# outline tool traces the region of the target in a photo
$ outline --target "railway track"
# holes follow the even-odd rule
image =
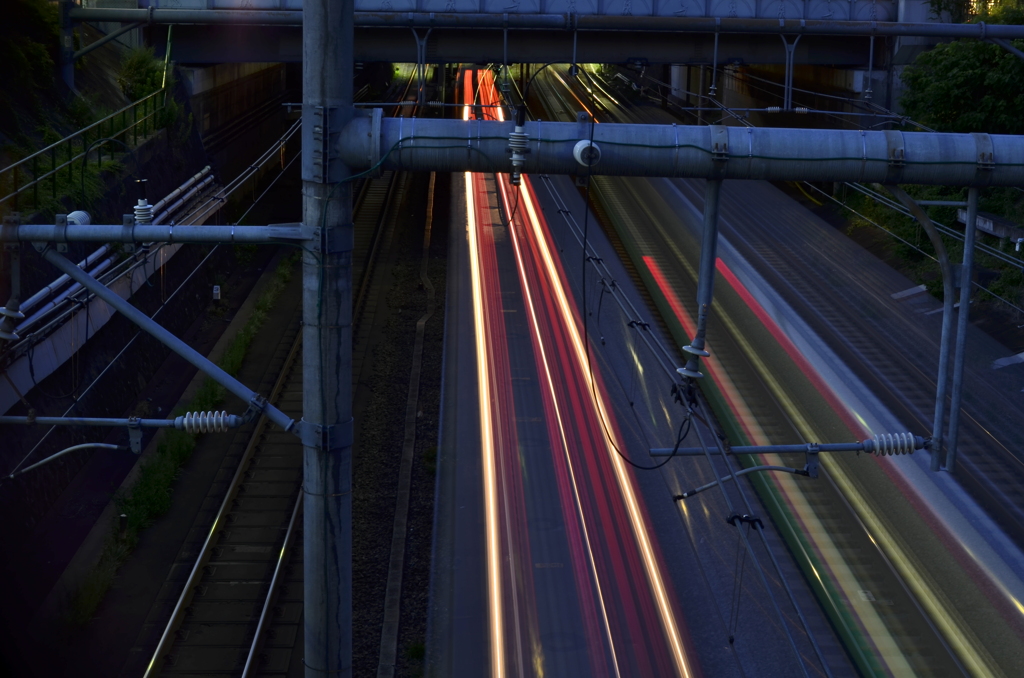
[[[146,671],[146,676],[239,675],[282,675],[288,672],[295,637],[302,619],[300,489],[302,478],[302,445],[294,435],[271,429],[263,416],[253,432],[211,528]],[[268,400],[294,418],[301,417],[302,393],[301,336],[293,323],[280,342],[271,366],[280,361],[280,374]]]
[[[253,432],[231,480],[222,501],[172,613],[150,658],[144,676],[284,676],[295,670],[302,622],[302,525],[301,512],[302,446],[297,437],[269,427],[262,418]],[[358,376],[366,355],[366,326],[372,324],[378,291],[373,283],[375,266],[389,248],[397,217],[393,206],[400,204],[408,184],[407,174],[388,171],[359,185],[354,207],[353,307],[354,373]],[[297,314],[281,337],[268,373],[279,373],[269,400],[295,419],[301,418],[302,398],[301,337]],[[411,107],[396,107],[395,115],[416,115]],[[410,82],[406,83],[402,97],[407,96]]]

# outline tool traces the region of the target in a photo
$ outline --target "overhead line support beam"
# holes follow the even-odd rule
[[[588,169],[594,175],[774,180],[801,180],[893,183],[894,172],[899,172],[899,183],[965,186],[1024,186],[1024,135],[901,133],[900,157],[892,156],[892,140],[887,132],[877,131],[661,125],[604,124],[594,128],[594,142],[601,150],[600,160]],[[410,125],[394,119],[382,119],[379,128],[372,126],[370,117],[356,117],[342,132],[337,150],[346,165],[362,170],[379,161],[379,168],[387,170],[508,173],[512,170],[507,150],[515,122],[416,119],[414,134]],[[580,168],[572,149],[582,140],[576,123],[530,121],[523,125],[528,149],[522,166],[523,173],[576,174]]]
[[[361,28],[439,28],[464,29],[546,29],[555,30],[652,32],[832,35],[1001,39],[1024,39],[1024,26],[963,24],[854,21],[802,20],[738,18],[554,14],[529,13],[517,14],[489,13],[354,12],[354,26]],[[206,10],[77,8],[69,10],[70,19],[78,21],[132,22],[144,21],[156,24],[216,24],[296,26],[301,24],[303,12],[292,10]]]
[[[295,422],[280,410],[267,402],[258,394],[247,387],[197,351],[84,271],[50,247],[43,250],[43,258],[133,322],[169,348],[192,364],[230,392],[255,408],[262,411],[270,421],[286,431],[292,431]]]

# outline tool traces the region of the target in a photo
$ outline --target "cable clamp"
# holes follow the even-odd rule
[[[135,253],[136,249],[134,234],[135,219],[134,214],[124,214],[122,218],[122,234],[121,239],[124,252],[132,254]]]
[[[246,424],[261,415],[267,404],[266,398],[255,392],[249,402],[247,409],[242,416],[242,424]]]
[[[807,444],[806,457],[806,462],[801,474],[813,479],[818,477],[819,465],[819,444],[813,442]]]
[[[346,422],[327,426],[311,423],[303,419],[296,423],[297,434],[304,446],[317,448],[322,451],[329,452],[349,447],[353,444],[354,430],[354,419],[350,419]]]
[[[763,523],[760,518],[747,514],[742,515],[738,514],[734,514],[726,518],[726,522],[734,526],[745,523],[753,526],[755,525],[759,527],[763,530],[764,528]]]
[[[128,425],[129,443],[131,451],[136,454],[141,454],[142,449],[141,446],[142,436],[143,432],[138,417],[133,417],[128,418]]]
[[[971,135],[975,141],[977,152],[977,169],[980,171],[991,171],[995,169],[994,154],[994,150],[992,140],[989,134],[985,133],[972,133]]]
[[[66,214],[55,214],[55,236],[56,248],[59,253],[65,253],[68,251],[67,236],[66,232],[68,224]]]
[[[709,125],[711,136],[711,155],[713,161],[727,161],[729,157],[728,141],[729,137],[728,127],[721,125]]]

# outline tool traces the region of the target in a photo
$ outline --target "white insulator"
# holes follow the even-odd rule
[[[777,106],[770,106],[765,108],[765,112],[770,113],[777,113],[781,112],[781,107]]]
[[[136,224],[148,224],[152,223],[153,213],[153,206],[144,198],[138,200],[138,202],[134,209],[135,219]]]
[[[181,428],[187,432],[192,433],[223,432],[228,430],[229,426],[229,417],[226,411],[217,412],[209,411],[204,412],[190,412],[181,417],[182,423]]]
[[[883,456],[907,454],[913,453],[915,449],[915,436],[910,433],[898,433],[894,434],[886,433],[875,435],[872,440],[874,444],[874,454],[877,456],[883,455]]]
[[[520,185],[522,169],[525,163],[525,154],[529,152],[528,145],[528,136],[525,132],[523,127],[517,125],[514,130],[509,136],[509,149],[511,153],[511,159],[512,171],[510,175],[510,181],[511,185],[516,186]]]
[[[805,114],[809,113],[809,109],[805,107],[796,107],[794,110],[795,113],[800,114]]]
[[[67,214],[67,223],[70,225],[91,225],[91,216],[86,212],[81,210],[77,210]]]

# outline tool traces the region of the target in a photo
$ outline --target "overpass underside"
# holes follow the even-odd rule
[[[540,63],[544,62],[625,63],[640,60],[650,63],[726,64],[731,63],[786,64],[786,46],[777,34],[719,34],[716,61],[714,33],[673,33],[614,31],[512,30],[508,31],[506,44],[504,30],[433,28],[427,38],[425,57],[426,63]],[[302,57],[302,26],[224,25],[179,25],[174,28],[172,57],[179,64],[267,62],[300,62]],[[870,42],[868,37],[802,35],[795,49],[795,62],[803,64],[861,68],[869,63]],[[410,28],[356,28],[354,54],[356,61],[417,62],[417,42]],[[152,28],[151,44],[165,45],[166,26]],[[875,64],[881,63],[886,40],[875,40]]]

